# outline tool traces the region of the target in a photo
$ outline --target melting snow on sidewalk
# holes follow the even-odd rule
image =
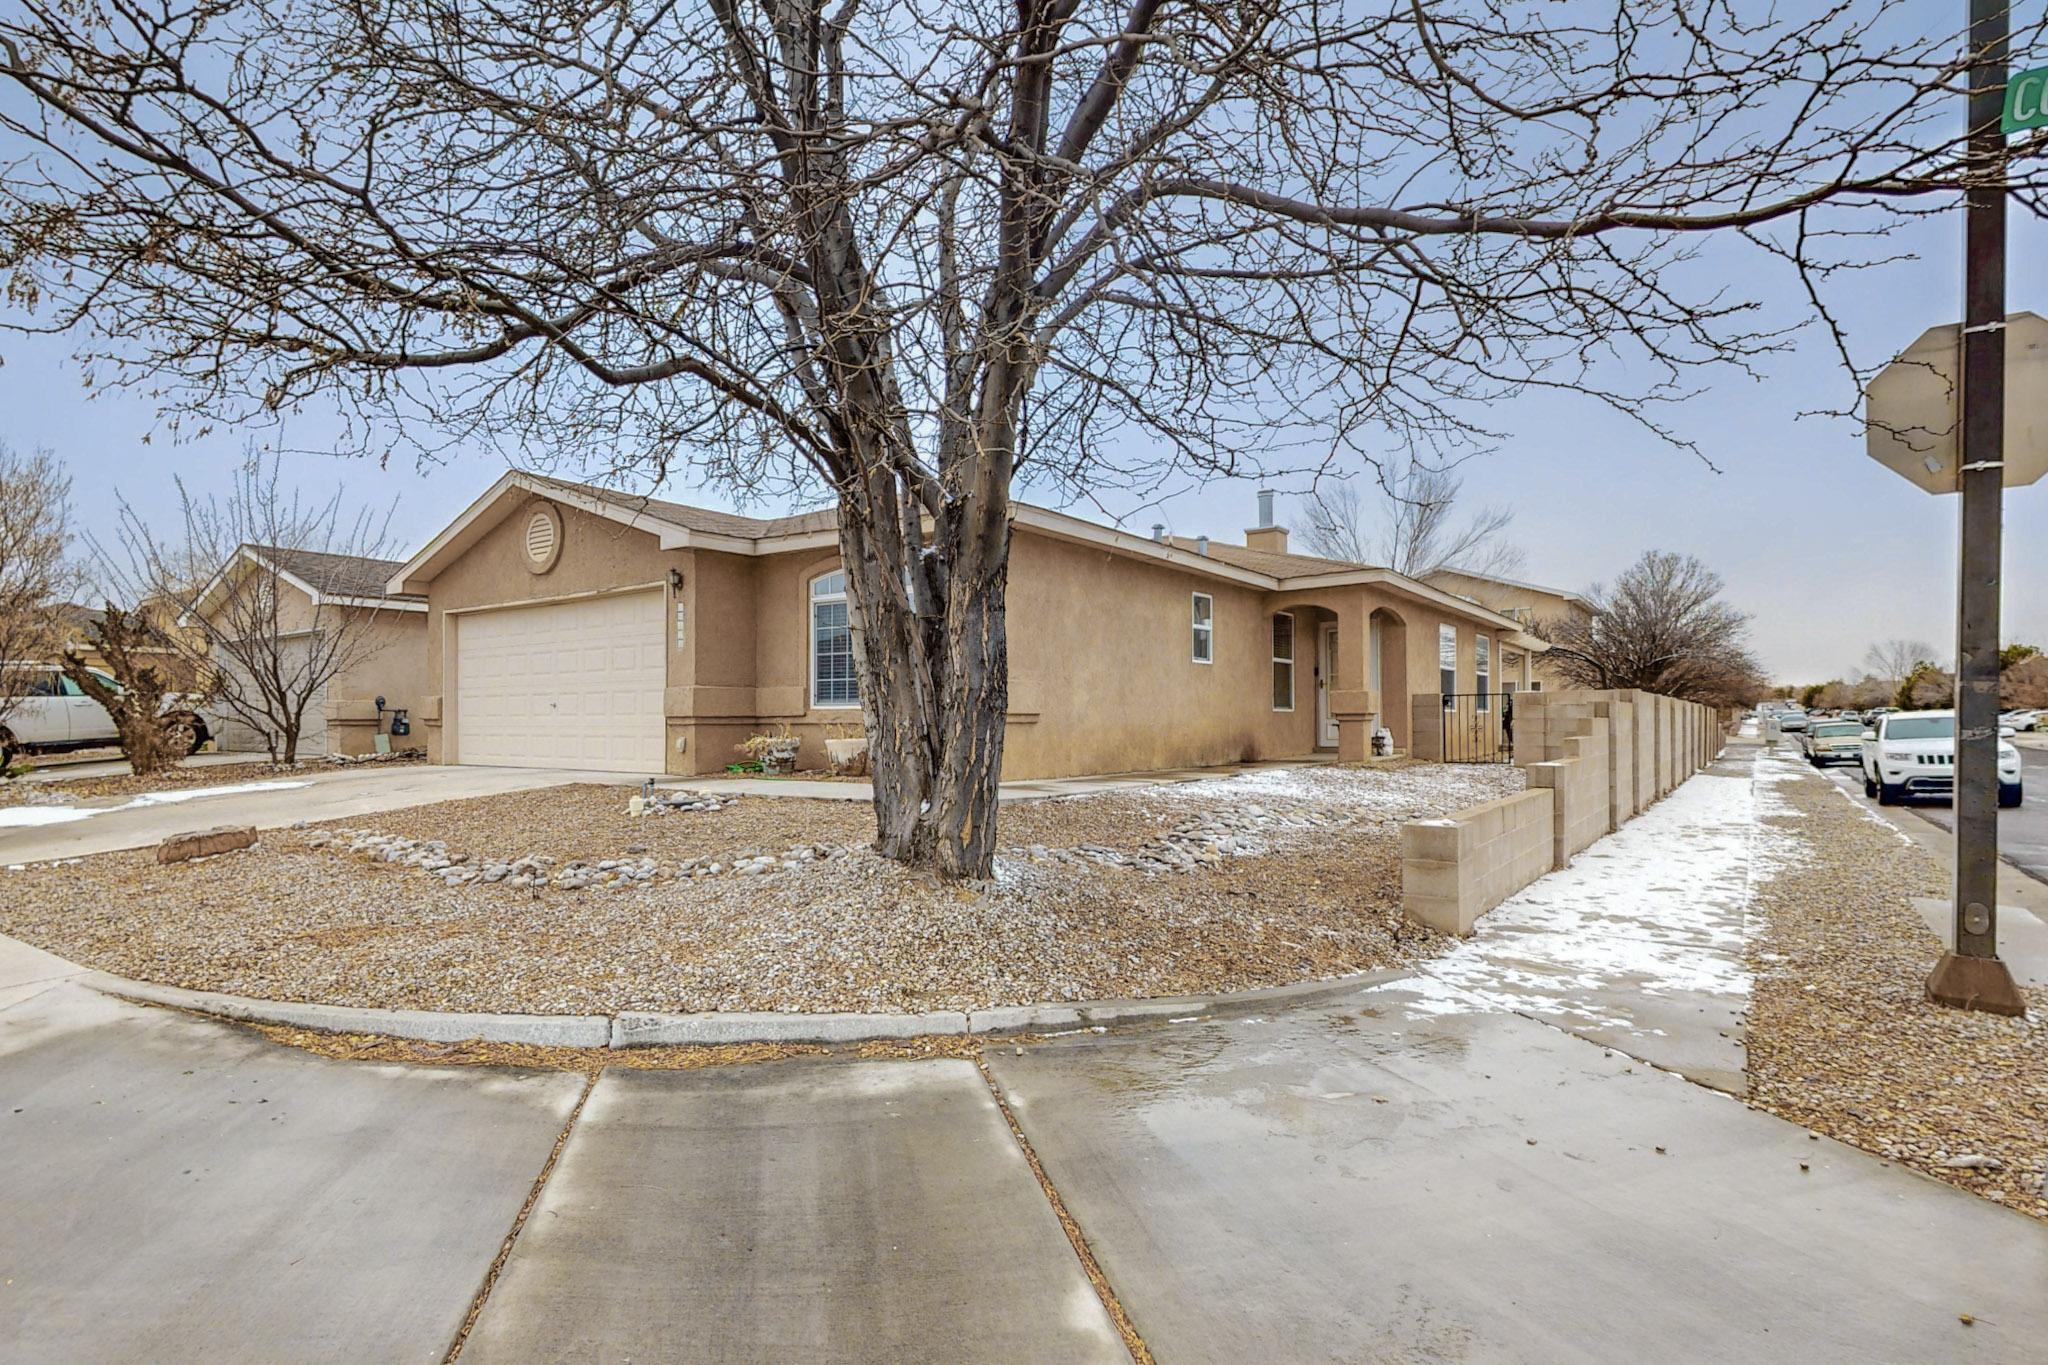
[[[310,786],[307,780],[274,781],[145,793],[123,804],[109,807],[57,806],[21,806],[0,808],[0,828],[42,826],[73,822],[126,810],[179,803],[204,798],[285,790]]]
[[[1748,778],[1699,773],[1630,823],[1482,917],[1474,934],[1412,977],[1378,987],[1418,1013],[1516,1012],[1565,1016],[1588,1025],[1633,1024],[1622,1010],[1628,996],[1689,992],[1742,996],[1749,992],[1752,978],[1743,963],[1744,919],[1752,885],[1774,876],[1785,856],[1758,818],[1790,809],[1765,783],[1802,777],[1794,771]]]

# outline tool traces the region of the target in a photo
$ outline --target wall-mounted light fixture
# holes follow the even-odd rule
[[[683,589],[685,580],[683,572],[679,568],[671,567],[668,571],[668,584],[671,589],[679,592]]]

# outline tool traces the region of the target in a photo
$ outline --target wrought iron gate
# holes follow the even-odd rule
[[[1443,761],[1450,763],[1508,763],[1513,761],[1513,692],[1449,694],[1443,696]]]

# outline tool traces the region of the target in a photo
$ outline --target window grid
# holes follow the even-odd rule
[[[1490,638],[1479,634],[1475,639],[1476,698],[1475,709],[1482,713],[1490,710],[1489,696],[1491,684]]]
[[[822,708],[858,707],[860,701],[844,572],[836,571],[813,580],[810,593],[811,601],[812,706]]]
[[[1213,600],[1209,594],[1193,593],[1192,598],[1192,661],[1201,664],[1213,663]]]
[[[1291,613],[1279,613],[1273,617],[1273,707],[1275,711],[1292,712],[1295,706],[1294,680],[1295,674],[1295,619]]]
[[[1457,643],[1455,626],[1441,624],[1439,634],[1440,691],[1443,704],[1447,709],[1451,704],[1456,690],[1456,663]]]

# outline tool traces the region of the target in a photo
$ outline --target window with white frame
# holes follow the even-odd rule
[[[1455,625],[1440,625],[1439,648],[1440,676],[1440,692],[1444,707],[1449,707],[1456,692],[1457,634]]]
[[[1295,704],[1295,617],[1289,613],[1278,613],[1272,619],[1272,660],[1273,710],[1292,712]]]
[[[1491,662],[1490,637],[1478,634],[1475,638],[1475,674],[1476,696],[1475,709],[1481,713],[1490,710]]]
[[[812,706],[823,708],[859,706],[859,695],[844,571],[835,571],[812,580],[810,594]]]
[[[1192,662],[1208,664],[1213,662],[1213,600],[1209,594],[1193,593],[1192,598]]]

